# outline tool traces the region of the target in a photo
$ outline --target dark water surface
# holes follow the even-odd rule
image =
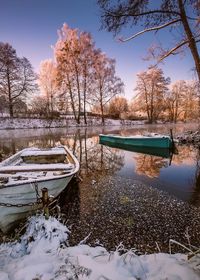
[[[128,247],[136,246],[142,250],[142,242],[147,252],[149,246],[153,252],[155,245],[155,241],[165,245],[166,250],[168,238],[176,238],[183,234],[187,227],[191,227],[193,232],[193,241],[197,244],[199,236],[196,232],[199,227],[199,221],[195,221],[197,227],[188,223],[196,215],[192,209],[200,206],[200,150],[189,145],[178,146],[178,154],[173,155],[172,159],[133,152],[101,145],[98,138],[99,133],[115,133],[125,135],[133,135],[148,132],[155,132],[163,134],[169,134],[169,129],[173,128],[174,137],[188,130],[193,130],[197,128],[197,124],[189,124],[165,125],[146,125],[127,128],[108,127],[102,128],[59,129],[15,130],[0,131],[0,160],[8,157],[18,151],[28,146],[47,147],[55,146],[59,144],[66,145],[71,148],[79,160],[81,167],[79,175],[81,179],[80,183],[72,182],[71,186],[62,196],[61,202],[62,210],[66,215],[67,223],[71,227],[74,234],[70,241],[75,244],[90,233],[89,241],[93,244],[102,243],[111,249],[121,241]],[[169,223],[167,229],[156,224],[159,219],[164,224]],[[159,214],[161,210],[166,214],[167,220],[162,220]],[[171,196],[170,201],[176,201],[170,204],[169,198],[165,199],[165,192]],[[174,220],[170,222],[170,215],[174,216]],[[174,230],[176,224],[178,229]],[[174,212],[174,208],[178,213]]]

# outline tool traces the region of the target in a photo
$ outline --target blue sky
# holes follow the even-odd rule
[[[40,62],[45,59],[53,58],[53,53],[51,46],[55,44],[57,40],[57,30],[61,28],[65,21],[71,28],[77,28],[82,31],[86,31],[91,33],[96,43],[96,47],[101,48],[108,56],[116,59],[116,67],[117,73],[125,83],[125,96],[130,100],[134,95],[134,89],[136,85],[136,74],[147,69],[150,62],[146,62],[141,59],[145,56],[147,50],[151,43],[158,40],[165,45],[170,41],[175,40],[166,32],[159,33],[156,38],[154,34],[150,33],[126,43],[120,43],[112,34],[100,29],[100,12],[95,0],[0,0],[0,41],[10,43],[16,50],[18,55],[27,57],[38,72]],[[163,70],[166,77],[170,77],[172,81],[183,79],[187,80],[193,78],[192,66],[194,68],[193,60],[188,50],[184,56],[174,56],[166,60],[164,65],[159,65]],[[133,30],[127,30],[122,33],[130,36],[134,31]]]

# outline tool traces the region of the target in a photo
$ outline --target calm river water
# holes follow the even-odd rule
[[[108,207],[107,202],[103,200],[108,192],[111,197],[116,195],[118,189],[121,183],[130,180],[137,181],[151,187],[156,190],[164,191],[177,199],[181,202],[186,202],[196,207],[200,207],[200,151],[192,146],[188,145],[178,146],[178,154],[174,154],[170,163],[170,159],[113,148],[106,146],[100,145],[98,137],[99,133],[115,133],[125,135],[129,135],[140,134],[146,132],[154,132],[168,134],[171,127],[175,137],[185,131],[198,128],[196,124],[188,124],[166,125],[144,125],[125,128],[109,127],[88,128],[54,129],[5,130],[0,131],[0,160],[8,157],[18,151],[26,147],[32,146],[43,147],[50,147],[59,144],[66,145],[70,147],[76,155],[80,162],[81,168],[79,176],[82,179],[80,184],[72,183],[71,189],[70,193],[65,194],[66,198],[62,197],[61,202],[63,209],[67,216],[68,223],[73,229],[73,224],[82,216],[87,212],[94,221],[93,226],[99,234],[95,235],[96,240],[105,244],[112,249],[120,240],[119,236],[113,244],[110,240],[101,240],[102,233],[100,227],[97,226],[100,222],[109,228],[107,224],[108,220],[115,225],[118,224],[119,232],[113,233],[120,236],[120,231],[124,224],[124,220],[129,227],[133,224],[132,216],[125,217],[122,222],[118,218],[117,222],[106,216],[105,212],[98,212],[96,208],[101,204],[104,209]],[[124,193],[118,198],[118,202],[115,206],[115,211],[119,211],[118,206],[122,205],[126,205],[126,212],[129,204],[131,194]],[[85,237],[92,226],[88,220],[84,220],[86,227],[81,229],[81,224],[77,232],[77,236]],[[116,176],[120,179],[119,186],[115,187],[111,182]],[[105,185],[99,189],[98,183],[103,180]],[[107,192],[106,183],[107,177],[110,182]],[[111,206],[107,212],[113,211]],[[98,221],[93,217],[99,216]],[[73,243],[77,242],[76,238]],[[133,241],[130,245],[134,245]]]

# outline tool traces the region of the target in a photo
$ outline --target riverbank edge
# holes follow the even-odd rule
[[[78,127],[84,127],[103,126],[100,118],[89,118],[87,124],[85,124],[83,119],[81,119],[80,124],[77,124],[75,120],[73,119],[55,119],[25,118],[0,118],[0,130],[4,130],[7,129],[11,130],[18,129],[24,129],[51,128],[57,128]],[[105,119],[105,123],[104,126],[122,126],[140,125],[146,123],[143,121],[121,120]]]

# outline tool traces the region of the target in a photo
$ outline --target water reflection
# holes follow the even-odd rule
[[[0,141],[0,152],[2,160],[9,157],[11,155],[24,148],[33,146],[43,148],[48,147],[52,147],[58,145],[67,145],[73,152],[77,157],[80,163],[81,168],[79,176],[83,178],[89,178],[91,175],[95,177],[96,181],[99,177],[116,173],[123,165],[124,154],[123,156],[117,151],[98,145],[98,136],[93,134],[88,133],[87,129],[78,129],[68,134],[64,131],[61,133],[54,134],[50,131],[46,134],[31,136],[31,135],[19,138],[9,138],[4,141]],[[9,231],[14,223],[14,221],[20,220],[25,217],[32,212],[31,206],[30,209],[22,207],[20,208],[10,207],[6,210],[4,206],[5,213],[7,218],[9,215],[9,219],[5,218],[2,213],[0,217],[0,227],[3,232]],[[75,185],[71,188],[73,192],[77,189]],[[70,190],[66,190],[68,191],[71,197]],[[1,211],[3,208],[1,205]]]
[[[80,171],[80,176],[85,177],[92,174],[98,177],[104,175],[113,174],[123,166],[124,155],[121,154],[120,151],[116,151],[98,144],[98,135],[92,136],[88,134],[87,129],[83,130],[83,134],[81,130],[77,130],[73,138],[66,138],[62,137],[60,141],[62,145],[66,145],[72,149],[77,156],[81,166]]]
[[[160,171],[163,167],[168,167],[169,163],[169,161],[170,160],[159,157],[147,155],[136,155],[134,158],[136,162],[136,166],[135,171],[138,175],[145,175],[149,177],[150,178],[155,178],[159,177]]]
[[[4,159],[24,148],[33,146],[40,147],[50,147],[61,144],[69,146],[80,162],[81,167],[79,175],[82,180],[81,187],[76,183],[73,182],[71,187],[61,196],[63,208],[70,218],[73,213],[73,217],[78,217],[87,213],[95,213],[99,205],[105,204],[105,211],[112,211],[112,206],[107,206],[107,185],[102,188],[95,188],[97,182],[102,178],[106,178],[108,175],[113,176],[118,174],[126,178],[138,179],[156,187],[158,186],[172,194],[197,206],[200,206],[200,172],[199,151],[192,146],[183,145],[178,147],[178,154],[173,155],[171,166],[169,159],[154,155],[141,154],[134,151],[126,151],[111,147],[100,145],[98,135],[100,133],[120,133],[124,135],[132,135],[147,132],[155,132],[166,133],[167,129],[165,126],[140,126],[123,130],[115,128],[99,128],[91,129],[83,128],[77,129],[73,128],[69,129],[50,129],[31,130],[1,131],[0,138],[0,160]],[[116,214],[117,223],[121,220],[129,226],[133,223],[131,215],[123,217],[121,212],[120,217]],[[132,198],[127,198],[126,194],[122,194],[119,199],[119,205],[126,205],[127,208],[128,202]],[[179,133],[186,128],[183,126],[175,126],[174,133]],[[117,190],[108,182],[110,189],[110,202],[113,195],[111,191],[115,192]],[[86,182],[90,185],[89,189],[83,186]],[[85,231],[83,235],[89,233]],[[102,211],[103,215],[106,213]]]
[[[83,128],[78,129],[72,128],[70,129],[51,129],[27,130],[3,131],[0,135],[0,155],[1,161],[20,150],[26,147],[34,146],[41,147],[50,147],[61,144],[69,146],[79,160],[81,166],[80,175],[83,179],[88,178],[93,174],[97,178],[111,174],[119,174],[128,177],[145,178],[150,180],[156,178],[161,181],[165,179],[164,185],[169,185],[170,179],[176,177],[177,183],[182,183],[181,178],[178,178],[178,172],[185,171],[184,175],[188,180],[183,184],[188,186],[188,201],[192,190],[197,191],[196,183],[198,164],[198,155],[199,151],[192,146],[186,145],[178,146],[178,154],[173,154],[172,160],[166,159],[170,155],[153,153],[147,154],[141,154],[141,151],[136,151],[128,152],[119,149],[98,144],[99,139],[98,136],[99,133],[107,133],[111,130],[108,128],[91,129]],[[149,126],[144,126],[120,130],[115,128],[114,133],[126,135],[132,135],[147,132],[155,132],[166,133],[166,126]],[[179,133],[186,128],[182,125],[174,127],[174,133]]]

